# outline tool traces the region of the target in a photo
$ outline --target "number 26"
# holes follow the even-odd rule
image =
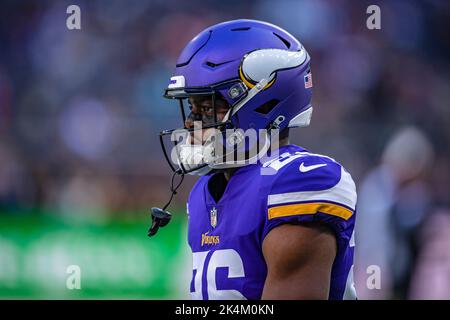
[[[193,264],[194,276],[193,278],[194,290],[191,294],[193,299],[204,299],[202,292],[202,276],[205,271],[206,273],[206,279],[207,293],[209,300],[223,299],[245,299],[241,292],[234,290],[218,290],[216,283],[216,269],[219,268],[224,267],[228,268],[228,278],[234,278],[245,277],[243,262],[238,252],[233,249],[221,249],[221,250],[197,252],[193,252]],[[210,258],[208,264],[205,265],[208,255]]]

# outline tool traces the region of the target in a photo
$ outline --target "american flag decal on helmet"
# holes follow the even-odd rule
[[[308,74],[304,76],[305,88],[311,88],[313,86],[312,83],[312,75],[310,71]]]

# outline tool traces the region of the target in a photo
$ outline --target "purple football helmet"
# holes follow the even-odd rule
[[[214,121],[206,126],[203,124],[200,129],[213,128],[221,133],[231,129],[235,130],[264,129],[268,132],[274,129],[282,130],[289,127],[301,127],[309,125],[312,111],[311,101],[312,91],[312,80],[309,55],[299,41],[286,31],[274,25],[265,22],[244,19],[225,22],[207,28],[190,41],[179,56],[174,73],[164,94],[166,98],[179,100],[183,122],[187,119],[183,101],[194,95],[211,96],[213,107],[215,97],[220,97],[228,102],[230,108],[224,120],[218,121],[214,109]],[[180,143],[177,138],[171,140],[181,148],[177,149],[175,157],[178,169],[172,165],[163,142],[163,136],[172,134],[178,129],[161,131],[160,137],[165,156],[174,171],[181,173],[205,174],[211,170],[242,166],[242,163],[227,163],[210,156],[215,154],[215,149],[206,145],[194,147],[188,143]]]

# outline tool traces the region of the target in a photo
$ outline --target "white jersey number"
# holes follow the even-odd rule
[[[191,292],[192,298],[198,300],[204,299],[202,292],[202,287],[206,285],[208,297],[211,300],[247,299],[242,294],[242,293],[236,290],[218,290],[216,283],[216,269],[222,267],[228,268],[228,278],[234,278],[245,277],[243,262],[238,252],[233,249],[221,249],[221,250],[198,252],[193,252],[193,268],[195,273],[193,281],[194,283],[194,292]],[[206,267],[206,283],[202,283],[202,276]],[[208,256],[210,256],[209,262],[207,266],[204,264]]]

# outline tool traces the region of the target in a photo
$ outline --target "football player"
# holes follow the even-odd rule
[[[234,20],[209,27],[190,41],[179,56],[174,73],[165,92],[165,97],[179,101],[184,126],[179,130],[165,130],[160,135],[164,153],[174,171],[174,175],[197,174],[202,176],[191,191],[187,205],[189,221],[188,240],[193,256],[193,269],[190,289],[193,299],[356,299],[353,281],[353,263],[356,196],[355,185],[349,173],[335,160],[289,143],[289,128],[308,126],[311,116],[312,79],[309,54],[297,39],[286,31],[272,24],[253,20]],[[152,208],[153,223],[148,235],[153,235],[171,219],[166,206],[162,209]],[[169,156],[162,139],[170,134],[175,146]],[[244,142],[248,130],[259,130],[256,141]],[[176,132],[185,132],[182,142]],[[223,144],[213,143],[222,140]]]

